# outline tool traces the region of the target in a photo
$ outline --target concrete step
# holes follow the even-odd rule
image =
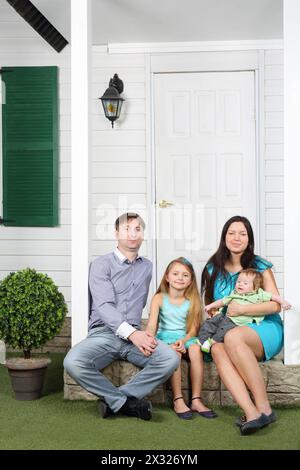
[[[287,366],[283,364],[282,355],[277,357],[260,365],[266,384],[269,399],[271,404],[282,405],[291,405],[300,406],[300,366]],[[231,406],[235,404],[229,392],[228,392],[219,378],[215,364],[213,362],[204,364],[204,381],[202,395],[203,400],[205,404],[210,405]],[[129,381],[140,369],[132,364],[124,361],[116,361],[103,370],[104,375],[117,387]],[[97,400],[98,397],[86,391],[73,380],[65,371],[64,374],[64,398],[70,400]],[[148,398],[155,404],[172,404],[172,395],[169,380],[166,383],[155,389]],[[189,374],[189,366],[187,361],[182,360],[182,386],[183,396],[188,404],[191,397]]]

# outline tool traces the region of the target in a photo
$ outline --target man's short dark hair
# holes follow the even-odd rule
[[[119,229],[119,225],[124,223],[128,223],[129,221],[133,219],[137,219],[142,228],[145,229],[145,223],[141,216],[139,214],[132,212],[128,212],[121,215],[116,219],[115,224],[115,230],[118,231]]]

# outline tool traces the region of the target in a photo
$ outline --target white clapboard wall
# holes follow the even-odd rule
[[[70,316],[71,282],[71,199],[70,194],[71,182],[70,178],[71,174],[70,160],[71,158],[70,139],[70,50],[69,45],[59,54],[36,33],[15,11],[5,0],[0,0],[0,67],[9,66],[59,66],[59,134],[60,146],[59,153],[60,157],[59,176],[59,215],[60,225],[54,228],[24,227],[8,227],[0,226],[0,279],[4,278],[9,272],[28,267],[32,267],[51,276],[64,295],[68,305]]]
[[[114,249],[113,222],[119,213],[128,210],[135,210],[144,214],[147,195],[147,163],[146,134],[150,120],[145,118],[150,109],[146,97],[146,81],[147,75],[146,54],[108,54],[95,47],[93,51],[92,95],[92,175],[91,198],[92,211],[91,254],[92,258]],[[59,286],[69,305],[70,316],[71,280],[71,204],[70,199],[71,177],[70,158],[70,50],[69,45],[58,55],[4,0],[0,0],[0,66],[59,65],[60,123],[60,226],[55,228],[21,227],[0,227],[0,279],[14,270],[29,266],[49,274]],[[264,156],[265,172],[265,224],[264,228],[266,239],[264,255],[273,262],[279,288],[283,289],[283,52],[279,50],[266,50],[265,55],[265,152]],[[115,124],[115,129],[111,130],[111,124],[104,116],[99,98],[107,88],[109,79],[117,72],[124,82],[124,106],[121,117]],[[147,255],[147,240],[143,245],[142,254]]]
[[[145,93],[146,87],[146,73],[145,56],[141,54],[107,54],[95,50],[93,56],[93,157],[92,172],[93,176],[92,199],[93,228],[92,235],[92,257],[105,253],[114,246],[112,234],[114,217],[123,210],[146,206],[146,166],[147,162],[146,143],[146,113],[147,105]],[[264,214],[265,250],[261,254],[273,262],[278,286],[281,291],[283,287],[283,52],[279,50],[266,50],[265,55],[265,92],[264,103],[265,107],[264,126],[265,151],[263,158],[265,177],[265,193],[261,196],[265,206]],[[110,122],[104,117],[101,104],[98,99],[107,87],[109,78],[117,72],[124,82],[124,96],[126,100],[121,117],[115,124],[115,130],[111,129]],[[147,243],[143,248],[143,252],[147,254]],[[107,234],[106,240],[101,239]]]

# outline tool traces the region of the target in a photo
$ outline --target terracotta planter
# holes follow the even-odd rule
[[[18,358],[7,359],[6,364],[10,377],[16,400],[33,400],[41,397],[45,374],[48,364],[52,361],[48,358],[34,358],[30,359]]]

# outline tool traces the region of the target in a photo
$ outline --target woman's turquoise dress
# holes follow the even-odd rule
[[[263,345],[265,354],[265,360],[268,360],[280,352],[283,346],[283,323],[279,314],[274,314],[266,315],[263,321],[258,326],[256,323],[252,323],[247,326],[253,329],[259,336]],[[227,273],[226,277],[219,275],[216,279],[214,289],[214,300],[218,300],[230,294],[230,292],[234,289],[239,272],[236,273]],[[254,264],[251,267],[262,273],[273,266],[271,263],[258,256],[255,256]],[[209,264],[207,267],[209,274],[212,274],[213,266]]]

